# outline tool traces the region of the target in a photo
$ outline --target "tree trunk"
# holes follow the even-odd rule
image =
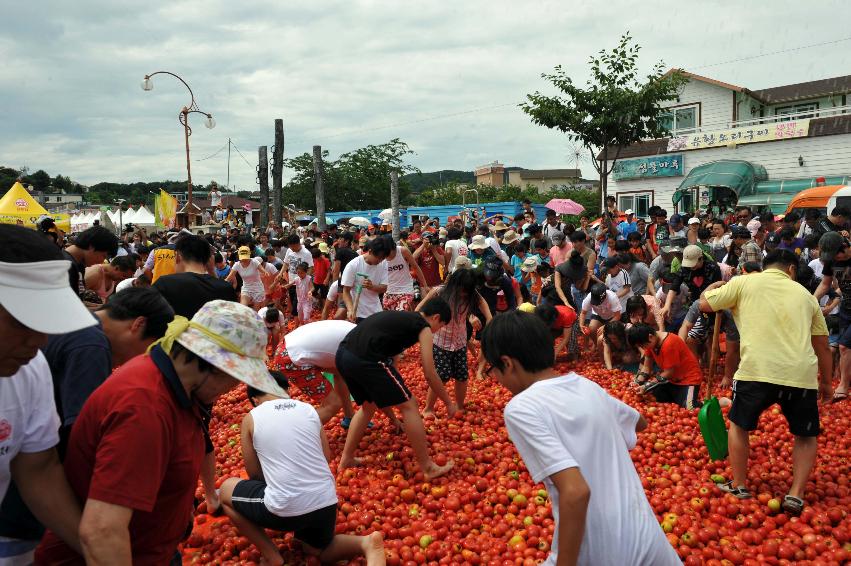
[[[268,226],[269,220],[269,186],[268,163],[268,151],[267,146],[259,146],[258,151],[259,162],[258,167],[258,180],[260,188],[260,225],[264,227]]]
[[[602,156],[602,165],[599,170],[600,174],[601,210],[601,217],[607,210],[606,204],[607,192],[607,174],[608,146],[604,144]]]
[[[398,171],[390,171],[391,204],[392,212],[392,233],[394,241],[398,241],[400,236],[400,221],[399,198]]]
[[[284,146],[284,132],[282,119],[275,119],[275,144],[273,151],[272,175],[273,179],[272,202],[272,216],[275,222],[280,224],[282,220],[282,177]]]
[[[313,145],[314,184],[316,203],[316,212],[319,230],[324,232],[327,228],[325,213],[324,171],[324,167],[322,159],[322,155],[321,146]]]

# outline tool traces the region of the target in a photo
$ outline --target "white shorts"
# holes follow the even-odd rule
[[[313,307],[313,300],[309,297],[298,301],[297,308],[298,316],[301,321],[305,321],[309,320],[312,313]]]
[[[265,301],[266,294],[264,288],[246,288],[244,285],[241,291],[241,296],[247,297],[254,305],[263,305]]]

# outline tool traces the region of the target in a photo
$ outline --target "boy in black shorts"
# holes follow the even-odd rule
[[[451,320],[450,306],[443,299],[432,299],[417,313],[398,311],[382,311],[364,319],[341,343],[336,356],[336,367],[348,386],[352,397],[361,407],[352,419],[339,465],[340,470],[360,464],[354,454],[376,409],[398,408],[402,415],[404,428],[427,482],[448,472],[454,466],[452,461],[440,467],[430,458],[425,431],[417,402],[394,365],[393,359],[417,342],[420,346],[423,369],[430,387],[446,405],[449,418],[453,417],[457,410],[436,372],[433,357],[433,334]]]

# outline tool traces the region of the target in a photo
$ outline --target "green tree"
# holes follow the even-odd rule
[[[610,53],[603,50],[589,60],[592,75],[584,88],[577,87],[562,66],[557,66],[554,73],[541,75],[563,94],[550,97],[539,92],[527,95],[528,102],[520,104],[524,112],[530,115],[533,123],[566,133],[571,141],[582,143],[594,156],[596,149],[600,152],[599,159],[591,160],[601,179],[601,203],[605,198],[607,191],[607,178],[624,147],[644,139],[663,137],[669,134],[664,117],[666,112],[659,104],[675,99],[681,86],[687,82],[687,78],[679,72],[665,73],[663,62],[657,63],[650,74],[642,80],[639,76],[636,62],[640,46],[633,44],[631,36],[627,32]]]
[[[395,170],[401,174],[419,172],[418,168],[406,163],[406,158],[413,153],[405,143],[397,138],[381,145],[370,145],[342,154],[336,161],[328,160],[328,151],[323,151],[325,202],[328,211],[386,208],[390,206],[390,172]],[[284,166],[293,170],[294,176],[284,189],[286,202],[294,203],[298,208],[310,210],[315,208],[314,174],[312,154],[305,153],[285,160]],[[400,178],[400,201],[404,202],[410,192],[410,184],[405,180]]]
[[[35,172],[24,177],[24,185],[30,184],[33,185],[36,190],[45,191],[51,184],[51,180],[50,175],[43,170],[40,169]]]
[[[0,196],[10,189],[15,182],[17,181],[20,175],[20,171],[10,167],[0,166]]]

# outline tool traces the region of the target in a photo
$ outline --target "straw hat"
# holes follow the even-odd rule
[[[508,230],[504,235],[502,241],[503,244],[510,244],[516,242],[520,239],[517,233],[513,230]]]

